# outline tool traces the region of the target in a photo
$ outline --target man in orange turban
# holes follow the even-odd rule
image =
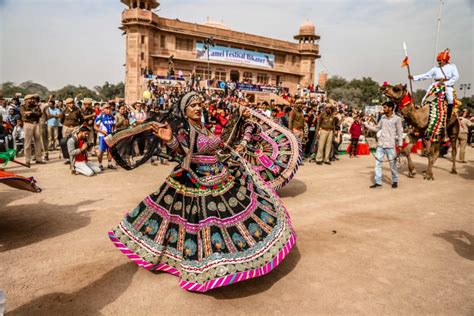
[[[447,122],[449,122],[452,112],[454,101],[453,92],[453,88],[456,82],[459,78],[459,74],[457,68],[454,64],[449,63],[450,59],[450,50],[446,49],[438,54],[437,57],[438,66],[433,68],[426,73],[421,75],[409,77],[415,81],[420,81],[428,79],[435,79],[434,85],[437,82],[444,82],[446,89],[446,98],[448,105]],[[429,91],[431,89],[431,85],[428,90]]]

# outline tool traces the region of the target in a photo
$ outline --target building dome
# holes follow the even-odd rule
[[[301,25],[299,29],[299,35],[313,35],[313,37],[316,33],[315,32],[315,27],[313,23],[308,20],[301,24]]]
[[[229,30],[230,30],[230,27],[226,26],[221,20],[221,22],[209,20],[209,16],[206,21],[202,24],[206,26],[222,29]]]

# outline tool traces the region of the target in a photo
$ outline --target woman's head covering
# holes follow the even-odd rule
[[[189,105],[197,103],[201,103],[203,102],[203,98],[202,97],[199,93],[193,91],[186,93],[181,99],[179,105],[181,113],[186,118],[185,113],[186,109]]]

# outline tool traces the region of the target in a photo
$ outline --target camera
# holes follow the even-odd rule
[[[93,148],[94,147],[94,143],[92,142],[87,142],[87,149],[89,150]]]

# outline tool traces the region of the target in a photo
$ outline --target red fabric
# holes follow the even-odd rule
[[[214,134],[217,135],[221,135],[223,129],[226,125],[228,123],[228,119],[224,118],[221,114],[218,114],[214,117],[216,118],[216,122]]]
[[[81,153],[75,156],[75,162],[82,162],[87,161],[87,157],[81,151]],[[83,148],[82,147],[85,142],[83,139],[79,139],[78,142],[78,143],[79,148]]]
[[[370,149],[367,143],[358,143],[357,150],[357,155],[369,155],[370,153]],[[346,151],[349,155],[351,152],[351,144],[349,144],[346,150]]]
[[[399,109],[401,109],[406,106],[410,104],[412,104],[412,99],[410,94],[408,92],[402,99],[399,103],[398,106]]]
[[[350,127],[349,131],[351,135],[351,138],[359,138],[361,136],[362,132],[362,124],[358,124],[355,122],[353,122]]]
[[[446,51],[443,51],[439,53],[438,53],[437,57],[437,61],[440,61],[449,62],[450,58],[449,50],[444,50]]]
[[[416,153],[420,150],[422,150],[422,141],[420,140],[418,140],[413,146],[411,150],[411,153]],[[408,144],[407,142],[404,142],[402,147],[405,148]]]

